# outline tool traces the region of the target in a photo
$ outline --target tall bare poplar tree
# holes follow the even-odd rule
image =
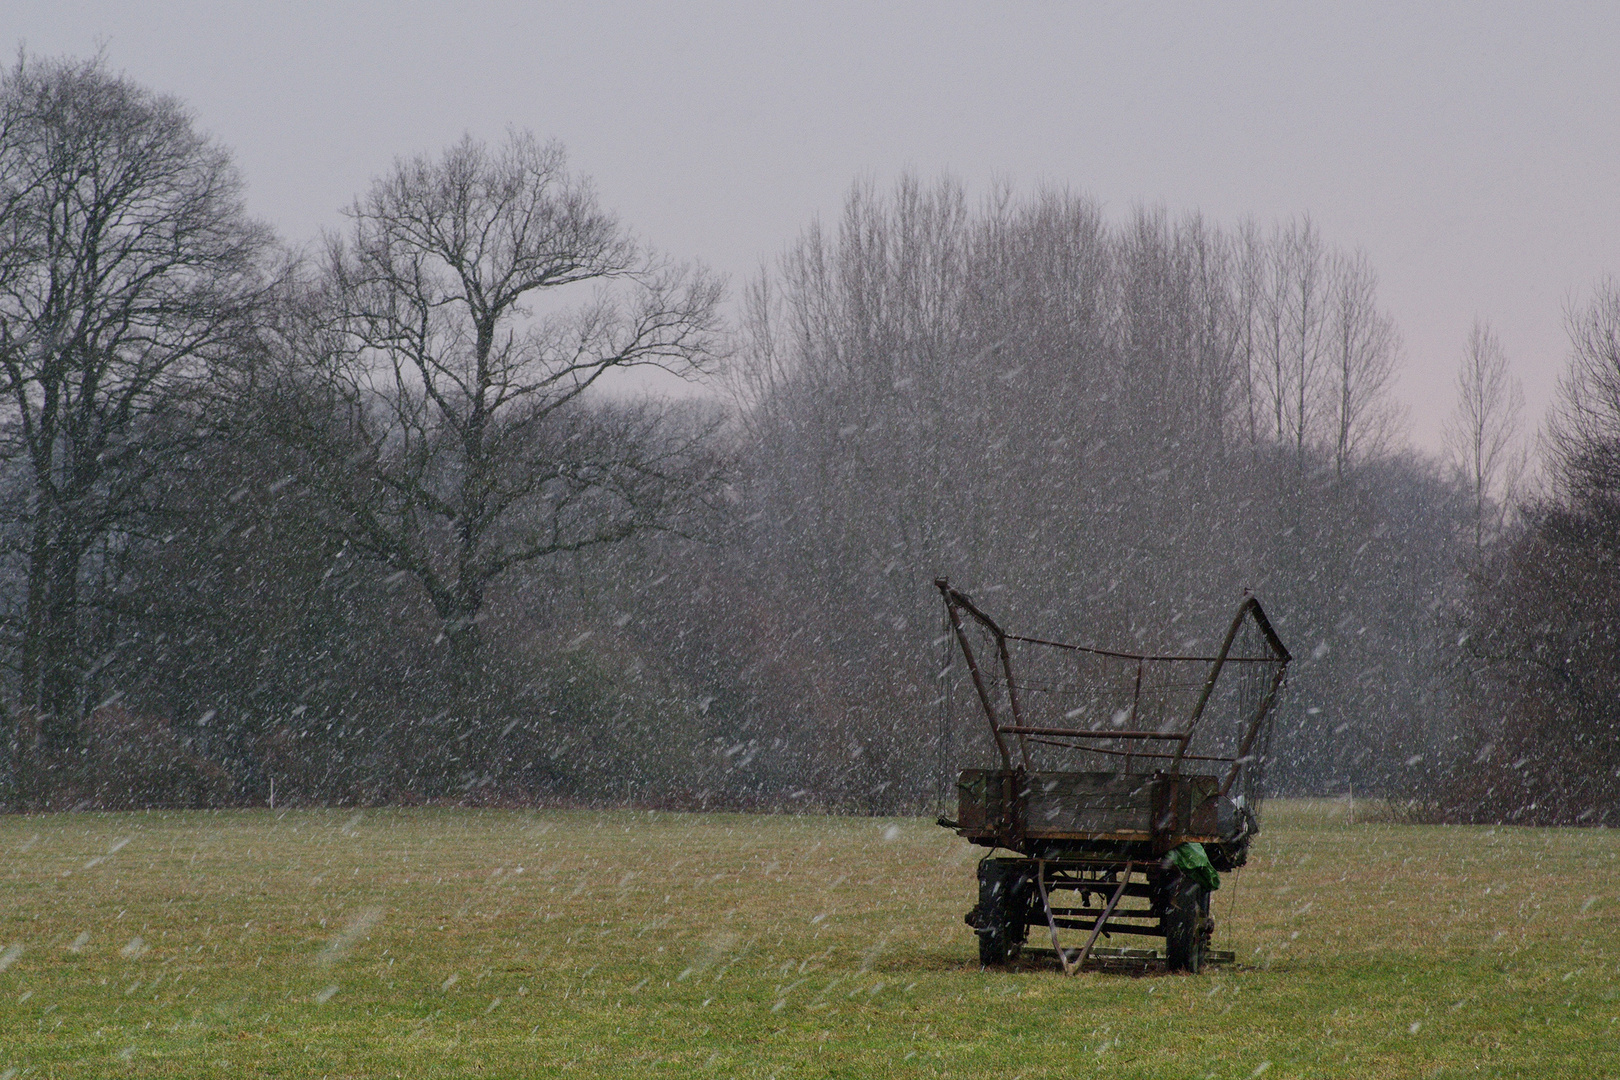
[[[1457,374],[1457,405],[1443,432],[1452,464],[1466,488],[1470,504],[1474,547],[1479,551],[1500,520],[1500,507],[1505,504],[1524,464],[1516,453],[1523,403],[1522,387],[1510,375],[1505,351],[1487,322],[1475,319]]]
[[[1268,438],[1292,449],[1302,467],[1308,449],[1313,447],[1323,426],[1320,411],[1324,365],[1324,335],[1331,288],[1329,255],[1313,222],[1307,216],[1277,229],[1264,248],[1256,288],[1258,299],[1252,315],[1259,328],[1254,337],[1254,379],[1267,416]]]
[[[1376,293],[1377,277],[1362,252],[1333,259],[1325,332],[1330,379],[1328,397],[1331,410],[1332,452],[1336,475],[1341,479],[1357,458],[1384,449],[1393,435],[1396,417],[1388,396],[1400,350],[1400,337],[1391,319],[1378,308]]]
[[[1323,335],[1328,305],[1328,263],[1319,232],[1308,216],[1291,224],[1281,237],[1280,265],[1286,278],[1285,308],[1286,348],[1281,361],[1282,374],[1277,389],[1281,402],[1280,436],[1293,445],[1297,460],[1302,463],[1316,430],[1316,407],[1323,364]]]

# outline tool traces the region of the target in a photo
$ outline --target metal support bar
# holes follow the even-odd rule
[[[1185,733],[1154,732],[1131,730],[1111,731],[1027,726],[1015,725],[998,725],[997,731],[1012,734],[1078,738],[1155,740],[1185,743],[1190,736]]]
[[[1071,971],[1070,962],[1059,941],[1057,925],[1053,915],[1044,878],[1045,860],[1037,860],[1037,885],[1051,935],[1052,942],[1066,976],[1072,976],[1079,967],[1077,963]]]
[[[1029,741],[1037,744],[1057,747],[1062,749],[1081,750],[1090,753],[1135,758],[1173,760],[1176,755],[1165,753],[1156,753],[1138,750],[1127,751],[1093,746],[1086,746],[1057,742],[1037,737],[1031,737]],[[1187,755],[1182,756],[1183,761],[1203,761],[1229,764],[1237,760],[1230,756]]]
[[[1181,751],[1185,751],[1213,692],[1237,634],[1248,615],[1252,606],[1259,606],[1253,597],[1246,595],[1245,602],[1241,605],[1224,638],[1216,659],[1213,663],[1203,686],[1187,727],[1188,741],[1182,744]],[[1170,769],[1174,773],[1179,773],[1182,755],[1179,751]]]
[[[1158,925],[1123,923],[1116,921],[1121,917],[1117,912],[1115,918],[1103,924],[1103,932],[1110,935],[1119,934],[1155,937],[1164,937],[1164,930]],[[1078,920],[1056,917],[1054,921],[1060,929],[1092,930],[1097,924],[1094,920]]]
[[[996,636],[1001,661],[1005,677],[1009,704],[1013,717],[1014,723],[1008,730],[1017,734],[1020,751],[1026,769],[1033,769],[1026,740],[1023,733],[1022,712],[1017,693],[1006,636],[998,632]]]
[[[1080,956],[1075,966],[1077,970],[1083,966],[1089,956],[1091,950],[1125,892],[1134,866],[1134,862],[1127,862],[1120,876],[1119,885],[1100,917],[1096,921],[1091,933],[1081,951]],[[1056,939],[1056,932],[1054,928],[1054,942]]]
[[[974,655],[957,610],[957,593],[949,587],[947,579],[938,577],[934,582],[943,595],[951,623],[961,648],[974,685],[991,727],[991,733],[1006,769],[1012,769],[1011,756],[1001,735],[999,721]]]

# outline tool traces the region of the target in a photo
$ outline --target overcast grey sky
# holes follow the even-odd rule
[[[740,283],[815,216],[834,217],[853,178],[955,172],[976,192],[1002,177],[1027,190],[1044,182],[1091,193],[1114,215],[1140,203],[1199,210],[1220,222],[1311,213],[1334,242],[1367,250],[1407,345],[1398,395],[1410,406],[1413,442],[1435,449],[1463,342],[1476,314],[1495,324],[1538,418],[1564,362],[1563,308],[1620,264],[1620,6],[1613,3],[1459,4],[742,4],[346,3],[96,2],[9,0],[0,36],[42,54],[105,52],[113,68],[189,102],[202,126],[236,150],[253,210],[294,240],[309,239],[398,154],[438,150],[465,132],[494,140],[511,124],[561,141],[627,223],[671,255],[700,258]]]

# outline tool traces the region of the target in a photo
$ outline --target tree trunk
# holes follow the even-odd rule
[[[474,607],[446,623],[446,633],[449,640],[451,657],[450,680],[453,697],[452,707],[463,712],[463,704],[479,696],[483,663],[483,647],[481,631],[476,619],[477,608]]]
[[[83,552],[71,530],[62,528],[49,555],[37,660],[37,707],[39,711],[42,749],[53,759],[75,755],[80,748],[81,709],[78,664],[78,577]]]
[[[18,726],[14,714],[0,701],[0,812],[15,812],[22,809],[21,792],[19,781],[19,764],[21,757]]]
[[[49,515],[36,509],[30,553],[25,609],[24,631],[20,659],[20,678],[26,707],[37,708],[38,700],[40,664],[44,644],[46,617],[47,584],[52,550]]]

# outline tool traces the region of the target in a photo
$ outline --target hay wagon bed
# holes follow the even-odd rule
[[[976,845],[1015,854],[986,857],[978,866],[979,901],[965,918],[978,936],[981,964],[1004,964],[1022,952],[1031,927],[1045,927],[1066,973],[1107,961],[1156,962],[1157,950],[1100,948],[1098,938],[1118,934],[1164,938],[1163,962],[1171,970],[1192,971],[1232,956],[1214,950],[1209,900],[1220,873],[1243,865],[1258,824],[1270,716],[1290,658],[1257,600],[1246,595],[1217,653],[1208,656],[1135,654],[1007,634],[968,597],[940,579],[937,584],[1002,767],[962,769],[957,780],[957,817],[939,821]],[[1084,943],[1066,947],[1062,933],[1082,931]]]

